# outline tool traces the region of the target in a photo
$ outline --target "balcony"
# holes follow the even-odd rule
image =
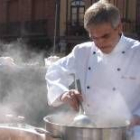
[[[35,21],[26,21],[23,26],[24,27],[23,30],[25,30],[25,32],[22,32],[22,34],[23,36],[26,31],[26,33],[26,35],[47,35],[47,20],[37,20]]]
[[[47,20],[37,20],[35,21],[16,22],[2,23],[0,25],[0,37],[19,37],[34,36],[38,35],[38,36],[42,35],[43,36],[45,35],[46,37],[47,33]]]
[[[86,36],[87,34],[83,26],[84,25],[79,25],[78,23],[74,25],[70,22],[69,22],[67,26],[68,26],[68,29],[67,34],[70,36]]]
[[[20,23],[19,22],[15,22],[13,23],[9,23],[5,24],[5,23],[0,24],[0,36],[10,36],[10,35],[14,36],[18,36],[20,33]]]

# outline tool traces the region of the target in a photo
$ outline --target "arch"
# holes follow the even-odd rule
[[[83,26],[83,21],[85,10],[85,2],[82,0],[73,0],[71,3],[70,14],[70,18],[71,22],[70,20],[72,26],[80,26],[78,25]]]

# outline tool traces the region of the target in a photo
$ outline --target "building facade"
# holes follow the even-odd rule
[[[89,39],[87,33],[84,29],[83,24],[83,19],[84,13],[87,8],[98,0],[0,0],[0,39],[3,40],[9,41],[21,38],[30,43],[35,47],[36,46],[40,48],[42,46],[50,46],[54,48],[53,51],[55,52],[61,50],[61,44],[63,47],[62,51],[66,51],[68,54],[75,44],[83,42]],[[129,36],[136,37],[140,36],[140,0],[105,0],[114,4],[120,9],[123,26],[124,34]]]
[[[65,36],[66,41],[68,45],[67,46],[68,53],[70,49],[71,50],[74,45],[80,42],[83,42],[88,39],[87,33],[85,31],[83,27],[83,17],[84,13],[87,8],[98,0],[61,0],[61,9],[60,16],[61,14],[60,21],[60,37],[63,36],[61,37]],[[124,33],[125,34],[134,38],[138,38],[139,35],[140,37],[140,30],[139,32],[140,26],[140,0],[105,0],[107,1],[111,3],[112,3],[118,7],[121,13],[121,17],[123,25],[123,29]]]
[[[55,0],[0,0],[0,39],[6,41],[11,41],[21,39],[34,46],[39,46],[44,47],[47,45],[52,45],[52,39],[54,35],[55,9]]]

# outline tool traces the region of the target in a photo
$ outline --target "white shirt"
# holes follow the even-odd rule
[[[71,53],[67,56],[59,60],[51,66],[48,69],[46,76],[47,83],[48,89],[48,93],[47,95],[49,104],[56,106],[60,104],[59,98],[65,91],[69,90],[68,88],[72,81],[73,80],[71,74],[74,73],[77,79],[80,79],[84,101],[83,102],[84,108],[87,114],[92,115],[96,118],[97,116],[97,122],[101,123],[105,120],[107,121],[112,119],[112,121],[116,120],[119,118],[123,119],[130,118],[130,115],[136,114],[140,115],[140,42],[126,37],[122,35],[120,40],[113,51],[109,54],[104,54],[95,46],[94,42],[88,42],[80,44],[74,47]]]

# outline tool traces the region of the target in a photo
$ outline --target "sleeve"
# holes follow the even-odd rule
[[[58,60],[58,61],[51,65],[48,69],[45,77],[47,84],[47,89],[48,93],[47,94],[48,104],[54,106],[58,106],[62,104],[62,102],[60,100],[60,96],[65,92],[69,90],[69,87],[73,81],[74,80],[72,76],[75,72],[76,55],[77,51],[76,46],[71,53],[67,56]]]

